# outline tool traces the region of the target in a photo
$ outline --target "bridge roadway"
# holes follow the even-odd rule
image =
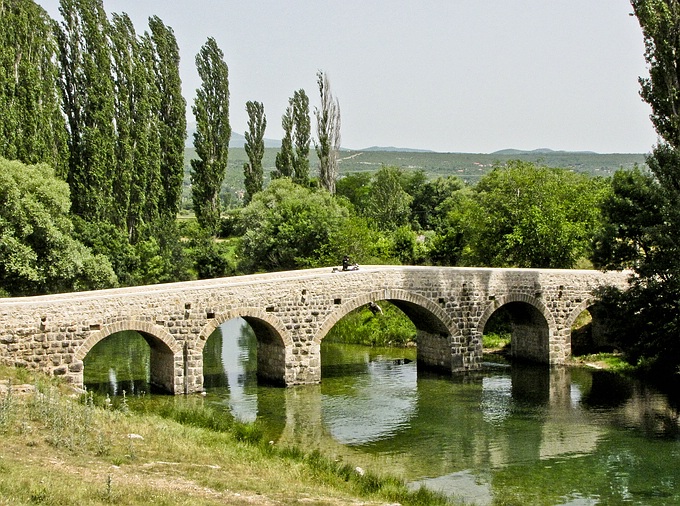
[[[203,349],[209,336],[221,323],[242,316],[253,327],[257,340],[258,375],[265,379],[287,385],[319,383],[321,378],[320,343],[327,333],[344,315],[372,301],[389,300],[402,310],[417,327],[418,365],[457,373],[480,369],[482,357],[482,335],[486,322],[497,309],[505,306],[513,317],[512,355],[550,364],[562,364],[571,354],[571,326],[581,312],[596,303],[594,290],[607,284],[626,288],[628,273],[582,270],[507,269],[438,267],[366,266],[357,271],[334,272],[329,268],[271,273],[177,283],[33,297],[0,299],[0,362],[65,376],[78,387],[83,385],[83,360],[97,343],[115,333],[128,330],[139,331],[150,345],[151,383],[171,393],[194,393],[203,389]]]

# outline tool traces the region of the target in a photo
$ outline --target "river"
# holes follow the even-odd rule
[[[424,484],[470,504],[612,505],[617,504],[663,505],[680,503],[680,431],[678,401],[647,384],[597,370],[488,362],[479,373],[451,377],[431,374],[417,368],[415,349],[381,349],[335,344],[322,344],[322,384],[289,388],[257,385],[255,336],[245,321],[238,319],[225,322],[208,340],[204,354],[206,403],[229,412],[240,420],[258,423],[274,445],[298,444],[378,472],[383,471],[402,477],[414,487]],[[149,392],[148,344],[136,333],[119,333],[104,340],[85,359],[85,378],[88,388],[116,395]]]

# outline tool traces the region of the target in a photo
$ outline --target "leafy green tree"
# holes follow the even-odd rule
[[[242,270],[246,271],[291,269],[318,265],[325,258],[331,239],[345,224],[349,215],[347,208],[341,205],[326,191],[309,189],[296,184],[286,177],[273,181],[267,189],[255,195],[249,205],[244,208],[241,215],[242,222],[245,232],[241,239]]]
[[[284,134],[281,143],[281,150],[276,154],[275,163],[276,170],[272,174],[273,179],[284,177],[292,178],[294,173],[294,159],[295,157],[293,145],[293,131],[294,127],[293,108],[289,105],[282,117],[282,126]]]
[[[373,176],[370,195],[364,213],[367,218],[380,230],[393,230],[408,223],[411,210],[410,206],[413,199],[403,188],[402,183],[403,172],[400,168],[384,166]]]
[[[245,134],[245,143],[244,147],[248,158],[248,162],[244,163],[244,184],[246,192],[245,197],[245,204],[249,203],[254,195],[263,190],[263,168],[262,163],[265,147],[264,138],[266,127],[266,117],[264,111],[264,105],[259,102],[247,101],[246,108],[248,115],[248,130]]]
[[[109,44],[110,26],[101,0],[60,0],[60,11],[64,20],[58,30],[61,89],[63,97],[63,105],[68,127],[69,166],[67,178],[71,191],[72,213],[92,220],[104,221],[113,219],[113,173],[116,166],[116,152],[114,85],[111,63],[112,57]]]
[[[61,94],[58,86],[57,45],[53,32],[53,22],[44,10],[31,0],[13,0],[0,3],[0,156],[30,164],[43,162],[55,167],[57,173],[65,177],[68,159],[66,126],[61,110]]]
[[[105,257],[96,255],[72,237],[73,227],[69,217],[70,199],[68,185],[56,177],[54,170],[46,164],[28,165],[0,158],[0,200],[3,204],[0,208],[0,289],[10,295],[30,295],[68,291],[106,288],[117,285],[117,280],[109,262]]]
[[[191,161],[192,170],[191,177],[194,208],[199,225],[212,235],[216,234],[219,222],[221,208],[219,196],[220,188],[226,172],[229,142],[231,134],[231,128],[229,122],[229,99],[228,68],[225,62],[223,53],[213,38],[209,38],[196,57],[196,65],[203,84],[198,90],[192,110],[196,118],[197,128],[194,134],[194,145],[198,158]]]
[[[466,239],[469,249],[467,262],[472,264],[501,267],[572,268],[580,258],[589,256],[589,250],[594,230],[599,221],[599,204],[604,195],[606,185],[600,180],[564,170],[536,166],[528,162],[514,161],[506,167],[498,167],[482,178],[475,188],[476,209],[470,208],[471,213],[465,218],[473,225],[470,230],[471,236]]]
[[[153,49],[153,59],[159,103],[158,107],[160,146],[160,185],[161,192],[158,205],[161,218],[166,225],[174,226],[179,209],[184,175],[184,153],[186,134],[186,101],[182,94],[182,85],[179,70],[180,56],[177,42],[173,30],[162,22],[156,15],[149,19]]]
[[[632,268],[636,275],[631,277],[631,287],[625,292],[610,291],[602,300],[617,317],[612,319],[613,332],[620,337],[620,343],[632,363],[641,360],[654,365],[656,372],[676,372],[680,362],[680,311],[680,178],[680,72],[680,3],[676,0],[632,0],[631,4],[641,26],[645,45],[645,56],[650,77],[640,79],[642,97],[652,108],[651,120],[661,139],[647,160],[651,174],[634,171],[628,174],[620,172],[613,177],[612,191],[603,204],[604,225],[598,234],[594,258],[596,265],[609,268]]]
[[[368,204],[370,193],[371,195],[372,175],[370,172],[358,172],[343,175],[336,183],[336,195],[347,198],[352,204],[359,214],[364,214],[366,208]]]
[[[320,108],[315,108],[315,115],[317,122],[317,131],[318,141],[316,145],[316,150],[319,161],[319,182],[321,186],[334,195],[338,169],[338,154],[340,147],[340,109],[338,100],[332,95],[328,75],[321,71],[317,71],[317,80],[321,103]]]
[[[420,229],[429,230],[434,230],[444,217],[446,213],[444,202],[454,194],[463,188],[463,182],[455,176],[439,177],[433,180],[428,180],[423,170],[418,170],[406,178],[404,190],[413,198],[411,205],[411,222]]]
[[[460,191],[454,193],[443,201],[437,208],[437,212],[443,216],[437,220],[434,236],[430,240],[428,244],[428,256],[431,262],[436,265],[453,266],[461,264],[466,248],[466,241],[471,235],[472,224],[468,217],[477,215],[479,208],[474,198],[473,191],[469,188],[465,188]]]
[[[303,88],[295,92],[291,100],[293,114],[295,154],[293,162],[293,181],[306,187],[309,182],[309,155],[311,139],[311,125],[309,113],[309,100]]]
[[[134,244],[143,239],[158,222],[159,210],[159,197],[162,193],[160,173],[161,147],[159,124],[160,97],[157,89],[154,68],[154,52],[150,37],[146,35],[139,40],[130,18],[126,15],[114,14],[111,25],[111,42],[115,88],[114,102],[115,106],[116,152],[117,169],[114,174],[112,188],[115,204],[112,208],[112,222],[126,231],[129,241]]]

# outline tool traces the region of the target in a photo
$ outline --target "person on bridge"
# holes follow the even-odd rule
[[[344,255],[342,262],[342,271],[358,270],[358,264],[356,263],[351,263],[351,259],[348,255]]]

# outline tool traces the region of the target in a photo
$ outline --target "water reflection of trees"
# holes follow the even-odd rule
[[[110,335],[95,345],[88,353],[83,362],[84,385],[90,391],[114,396],[121,395],[124,390],[128,396],[144,392],[148,393],[151,389],[150,384],[150,347],[147,341],[138,331],[122,331]]]

